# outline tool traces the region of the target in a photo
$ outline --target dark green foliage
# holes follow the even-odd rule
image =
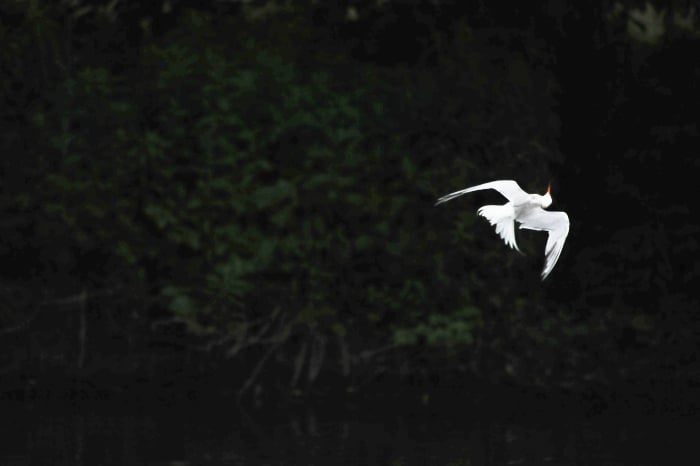
[[[264,377],[297,387],[334,372],[351,380],[381,373],[425,374],[442,367],[531,384],[577,386],[589,380],[608,382],[625,373],[641,374],[657,348],[669,349],[675,358],[694,355],[694,345],[673,345],[665,335],[677,328],[685,341],[696,340],[698,323],[689,310],[696,304],[675,282],[696,279],[697,267],[671,268],[696,248],[693,225],[671,232],[659,221],[651,227],[645,216],[675,220],[658,198],[645,196],[650,179],[625,184],[623,175],[594,144],[606,141],[604,123],[591,135],[570,128],[579,107],[607,108],[604,82],[583,98],[569,87],[576,77],[558,63],[576,59],[556,47],[557,25],[544,41],[512,17],[513,29],[475,28],[457,7],[436,8],[422,22],[421,50],[404,51],[391,61],[360,31],[347,43],[352,25],[315,24],[320,16],[343,22],[342,14],[309,5],[266,13],[250,8],[223,18],[206,10],[180,11],[169,28],[148,27],[127,15],[114,20],[133,47],[114,52],[116,33],[90,43],[91,34],[75,32],[109,23],[101,9],[78,17],[71,9],[22,9],[19,1],[15,8],[30,27],[23,35],[5,28],[2,76],[5,119],[1,207],[6,214],[0,247],[9,265],[2,271],[8,294],[24,296],[39,288],[48,300],[87,289],[129,295],[142,304],[136,311],[143,332],[184,322],[187,344],[234,359],[242,393],[263,376],[263,366],[276,368]],[[554,208],[570,210],[572,234],[554,273],[545,285],[539,281],[544,237],[531,231],[517,233],[526,257],[510,253],[476,211],[479,205],[502,202],[496,193],[477,193],[434,208],[433,203],[441,194],[496,178],[516,178],[527,191],[542,192],[554,174]],[[694,126],[651,125],[656,138],[626,152],[631,137],[619,143],[620,164],[651,163],[660,171],[659,156],[643,147],[698,134]],[[608,200],[599,191],[585,198],[592,170],[601,190],[635,207],[626,218],[615,217],[615,232],[594,228],[594,212]],[[0,313],[0,324],[23,323],[36,307],[12,305]],[[606,125],[632,132],[621,120],[641,110],[631,103],[629,112],[611,108]],[[373,6],[362,19],[381,29],[386,11]],[[566,160],[559,152],[563,126],[567,150],[577,154]],[[276,39],[265,32],[266,25],[288,39]],[[399,17],[408,11],[398,6],[390,13]],[[27,45],[36,38],[44,48]]]
[[[215,337],[234,354],[247,346],[285,344],[291,337],[315,340],[339,339],[330,351],[359,363],[356,354],[373,347],[422,343],[455,348],[472,346],[482,323],[464,280],[489,262],[473,248],[489,241],[474,235],[474,215],[456,203],[448,210],[436,211],[431,204],[447,178],[452,189],[484,177],[468,174],[488,162],[481,155],[490,150],[510,151],[508,138],[492,142],[492,121],[474,117],[477,110],[497,117],[523,77],[491,79],[501,71],[465,49],[464,58],[482,74],[462,77],[457,86],[473,97],[455,105],[426,69],[388,75],[377,85],[371,67],[369,79],[347,86],[325,71],[301,70],[285,57],[250,42],[231,51],[221,46],[207,16],[193,14],[184,29],[190,32],[144,49],[139,67],[146,72],[139,77],[89,65],[79,66],[45,95],[45,104],[31,115],[41,189],[31,199],[78,256],[99,250],[115,268],[106,275],[128,271],[195,333]],[[437,101],[455,125],[440,132],[425,126]],[[290,342],[299,349],[297,368],[309,357],[309,372],[317,372],[325,354]],[[537,143],[531,127],[510,130],[527,144]],[[453,147],[428,149],[454,140],[467,152],[455,159]],[[459,72],[446,65],[443,81],[457,80]],[[386,79],[407,81],[409,88],[396,88]],[[211,38],[203,48],[192,48],[204,35]],[[485,82],[500,88],[483,96]],[[490,247],[484,249],[498,261],[502,257]],[[453,247],[463,255],[447,259]],[[466,177],[445,177],[450,170]],[[450,218],[460,219],[452,230]]]

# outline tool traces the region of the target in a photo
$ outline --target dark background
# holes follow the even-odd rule
[[[107,397],[151,392],[220,390],[245,399],[267,400],[419,394],[509,386],[549,394],[567,394],[607,406],[638,401],[653,409],[692,409],[700,380],[697,237],[698,105],[700,97],[700,6],[691,2],[544,1],[515,7],[504,1],[273,2],[269,1],[58,2],[17,0],[0,2],[0,213],[0,388],[6,398]],[[526,191],[543,193],[551,181],[554,209],[568,212],[572,229],[558,264],[546,282],[540,282],[545,234],[518,232],[524,257],[510,251],[475,211],[482,204],[503,202],[497,193],[481,191],[434,208],[435,198],[470,185],[503,178],[515,178]]]

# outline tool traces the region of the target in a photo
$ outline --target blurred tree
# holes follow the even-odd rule
[[[692,196],[692,185],[675,182],[696,166],[691,146],[697,134],[693,111],[699,70],[694,61],[671,58],[696,54],[698,36],[687,20],[668,24],[655,41],[639,42],[626,26],[638,4],[611,5],[548,2],[511,8],[500,2],[342,2],[337,4],[256,2],[15,2],[4,4],[0,64],[2,107],[1,241],[3,290],[41,302],[89,290],[123,290],[139,302],[140,332],[176,322],[190,331],[188,343],[232,359],[242,393],[265,377],[300,390],[320,377],[342,376],[347,386],[378,374],[404,375],[471,371],[486,377],[549,386],[583,387],[592,380],[607,383],[694,357],[698,330],[690,288],[699,275],[689,258],[696,246],[694,211],[681,196]],[[553,176],[555,207],[570,211],[573,231],[555,275],[545,285],[538,280],[544,237],[524,232],[519,239],[529,258],[511,256],[474,210],[499,196],[481,192],[449,206],[432,207],[437,195],[495,178],[516,178],[527,190],[540,191]],[[36,307],[14,298],[0,318],[8,329],[33,317]]]

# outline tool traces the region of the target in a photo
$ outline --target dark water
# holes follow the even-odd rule
[[[498,415],[490,416],[487,408],[476,413],[470,408],[434,411],[428,407],[397,404],[389,408],[381,404],[333,410],[300,406],[246,410],[224,400],[198,401],[95,403],[54,402],[29,405],[8,401],[1,404],[0,465],[48,465],[61,464],[84,465],[377,465],[405,466],[410,465],[656,465],[699,464],[700,420],[687,416],[602,415],[590,417],[562,409],[550,412],[510,415],[501,409]]]

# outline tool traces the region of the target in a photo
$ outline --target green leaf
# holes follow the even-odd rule
[[[258,208],[262,209],[291,198],[295,189],[292,184],[286,180],[282,179],[273,185],[260,188],[253,192],[252,199]]]
[[[412,345],[416,344],[418,340],[416,332],[413,330],[404,328],[400,328],[395,330],[393,334],[393,340],[394,344],[399,345]]]

